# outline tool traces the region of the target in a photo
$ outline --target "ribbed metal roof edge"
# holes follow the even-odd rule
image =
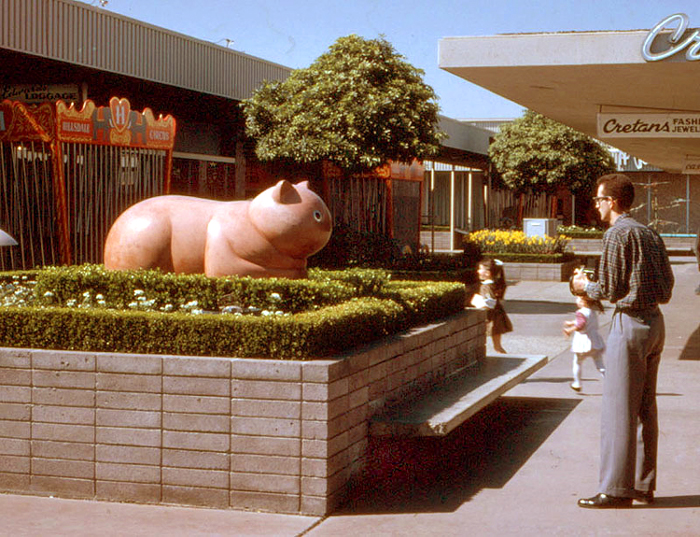
[[[0,47],[20,52],[195,91],[237,100],[247,99],[264,80],[282,80],[288,77],[292,69],[242,52],[237,51],[73,0],[0,0]]]

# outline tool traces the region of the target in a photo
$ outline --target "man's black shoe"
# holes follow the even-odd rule
[[[632,498],[616,497],[607,495],[603,493],[600,493],[595,496],[590,498],[580,499],[578,501],[578,506],[584,508],[598,509],[615,508],[628,508],[632,506]]]

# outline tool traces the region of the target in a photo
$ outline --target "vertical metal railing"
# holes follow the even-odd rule
[[[125,147],[63,143],[62,148],[71,244],[74,264],[103,262],[104,241],[113,222],[126,208],[143,199],[164,193],[166,151]]]
[[[52,157],[49,145],[39,142],[10,142],[0,144],[0,226],[17,240],[18,246],[0,248],[0,270],[30,269],[39,266],[57,263],[59,255],[58,244],[56,206],[52,182]]]

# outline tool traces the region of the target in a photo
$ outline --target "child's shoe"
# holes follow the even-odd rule
[[[581,386],[580,384],[576,382],[572,382],[570,385],[570,388],[575,391],[578,392],[582,391],[581,390]]]

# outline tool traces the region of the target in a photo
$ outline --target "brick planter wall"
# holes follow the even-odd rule
[[[368,420],[384,406],[414,394],[448,374],[482,358],[485,353],[484,312],[471,309],[443,321],[408,331],[330,360],[302,361],[119,354],[0,348],[0,490],[70,497],[150,503],[164,503],[320,515],[329,513],[342,501],[353,478],[362,474],[366,460]]]

